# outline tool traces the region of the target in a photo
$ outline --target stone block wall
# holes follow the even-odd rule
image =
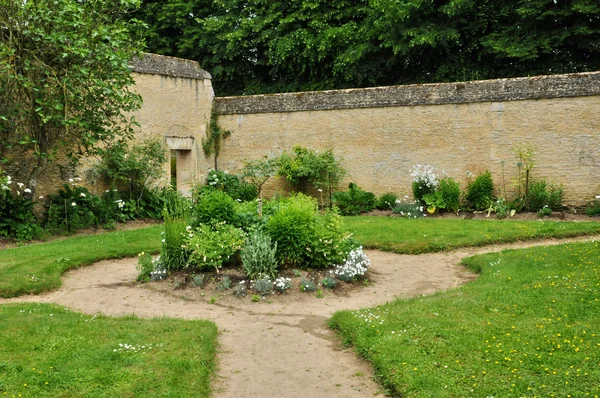
[[[354,181],[361,187],[379,194],[389,191],[410,196],[410,169],[417,164],[431,164],[440,174],[444,173],[457,179],[464,189],[468,173],[476,173],[490,169],[499,191],[505,184],[509,199],[515,195],[514,183],[518,170],[514,148],[528,144],[534,151],[533,179],[545,178],[550,182],[564,185],[566,204],[581,206],[600,193],[600,72],[589,73],[454,83],[415,85],[315,92],[216,98],[215,105],[221,126],[232,131],[231,137],[224,141],[220,161],[223,168],[232,172],[240,168],[242,160],[258,158],[265,155],[276,156],[296,145],[317,149],[333,148],[349,172],[348,181]],[[277,184],[270,191],[281,189]]]

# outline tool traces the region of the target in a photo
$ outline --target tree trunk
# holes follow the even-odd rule
[[[39,177],[46,167],[48,163],[47,157],[43,156],[37,158],[37,163],[32,170],[28,178],[27,187],[31,190],[30,197],[33,198],[36,192],[38,179]]]

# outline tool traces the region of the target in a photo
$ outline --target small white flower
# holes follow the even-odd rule
[[[72,183],[74,180],[71,178],[70,177],[68,181]]]
[[[25,188],[24,192],[27,193],[31,193],[32,192],[30,188]]]
[[[162,243],[165,243],[167,241],[164,239],[162,239]]]
[[[41,195],[37,198],[42,199],[45,197],[42,195]]]
[[[22,183],[18,183],[16,184],[20,187],[18,188],[21,188],[25,185]]]
[[[72,202],[71,205],[71,206],[75,207],[73,206],[76,206],[76,202]]]
[[[86,194],[82,192],[80,194],[81,197],[86,197]]]

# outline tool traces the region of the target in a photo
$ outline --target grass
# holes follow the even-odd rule
[[[206,321],[187,321],[171,319],[159,319],[143,320],[133,317],[121,318],[110,318],[77,314],[61,307],[38,304],[0,305],[0,327],[2,335],[0,342],[0,397],[131,397],[136,396],[159,397],[208,397],[210,393],[209,382],[214,370],[214,364],[217,329],[213,323]],[[124,344],[134,347],[127,349]]]
[[[464,396],[493,397],[592,397],[600,395],[600,277],[600,244],[595,242],[518,250],[472,257],[463,261],[467,266],[481,273],[479,279],[460,288],[430,296],[397,301],[372,309],[336,313],[329,324],[339,332],[346,343],[354,345],[360,353],[374,364],[378,377],[393,394],[409,397],[460,397]]]
[[[31,293],[37,293],[58,288],[61,284],[60,277],[65,271],[105,259],[135,256],[142,251],[154,253],[160,251],[161,241],[160,236],[162,225],[155,225],[150,227],[134,230],[118,232],[113,232],[97,235],[80,236],[45,243],[0,250],[0,297],[11,297]]]
[[[468,246],[481,246],[495,243],[548,238],[561,238],[600,233],[600,223],[592,222],[522,221],[469,220],[411,219],[403,218],[358,216],[354,217],[344,217],[345,226],[354,234],[354,238],[366,248],[378,249],[403,254],[415,254],[448,250]]]

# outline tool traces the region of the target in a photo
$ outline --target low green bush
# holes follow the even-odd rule
[[[460,208],[460,187],[459,183],[455,181],[452,177],[447,177],[439,180],[439,185],[437,189],[440,192],[444,202],[445,202],[445,210],[451,212],[457,212]]]
[[[258,195],[258,190],[256,186],[245,181],[241,176],[230,174],[226,172],[213,170],[208,173],[206,184],[216,190],[222,191],[227,194],[235,200],[246,201],[250,201],[256,199]]]
[[[334,193],[333,197],[335,205],[339,208],[342,215],[356,215],[373,210],[376,205],[376,197],[372,192],[368,192],[361,189],[354,183],[350,183],[348,187],[348,191],[343,191]]]
[[[387,192],[389,193],[382,194],[377,200],[376,204],[376,208],[379,210],[391,210],[395,206],[397,199],[398,201],[398,196],[392,193]]]
[[[587,206],[586,210],[586,214],[589,216],[600,216],[600,200],[595,200],[591,202]]]
[[[47,225],[50,230],[71,232],[83,228],[98,226],[107,221],[108,214],[105,202],[97,196],[92,194],[84,187],[65,183],[62,188],[55,194],[48,195],[49,201],[46,215],[47,221]]]
[[[528,210],[538,212],[545,208],[549,208],[552,210],[560,210],[562,207],[562,201],[564,196],[563,187],[549,184],[543,179],[537,180],[531,183],[526,200]]]
[[[201,224],[194,230],[188,230],[185,237],[183,246],[187,250],[189,254],[187,266],[205,271],[210,270],[218,270],[222,267],[224,263],[231,260],[233,256],[237,254],[244,244],[245,238],[245,234],[241,229],[237,228],[230,224],[222,223],[212,224],[213,225]]]
[[[471,208],[475,210],[484,210],[490,207],[494,200],[494,185],[491,174],[487,169],[485,172],[479,174],[475,179],[467,185],[465,198]]]
[[[16,195],[11,191],[10,186],[12,182],[10,177],[0,175],[0,236],[10,237],[15,238],[20,241],[27,241],[33,239],[41,233],[41,229],[37,223],[33,210],[34,202],[23,194],[20,189]]]
[[[242,262],[242,266],[247,276],[251,279],[255,279],[260,276],[267,276],[274,280],[277,274],[277,263],[276,258],[277,246],[277,242],[273,243],[269,235],[260,230],[255,230],[249,234],[240,253],[240,257]]]
[[[195,220],[194,225],[213,223],[224,222],[232,224],[236,221],[236,208],[234,199],[224,192],[212,189],[206,189],[197,197],[193,215]]]

